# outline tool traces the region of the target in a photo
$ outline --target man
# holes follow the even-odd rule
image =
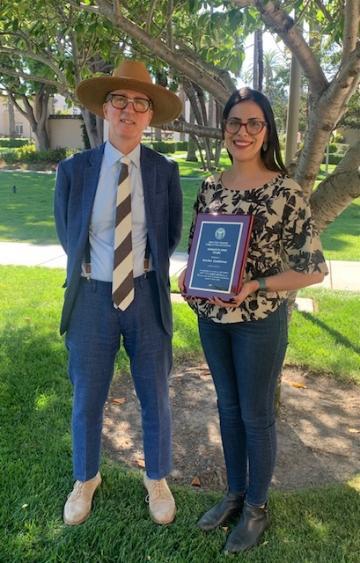
[[[171,420],[168,389],[168,381],[172,360],[171,340],[172,324],[169,284],[169,258],[179,241],[181,232],[182,200],[177,164],[139,144],[147,126],[173,121],[181,112],[181,102],[175,94],[160,86],[153,84],[144,64],[136,61],[123,61],[112,75],[89,79],[78,84],[77,95],[81,103],[92,112],[106,119],[109,125],[109,140],[97,148],[77,154],[59,164],[55,192],[55,214],[57,233],[68,258],[66,289],[60,329],[61,334],[66,333],[66,344],[69,354],[69,373],[74,393],[72,420],[73,458],[75,485],[64,506],[64,522],[70,525],[80,524],[89,516],[94,492],[101,483],[99,465],[103,410],[113,373],[115,357],[119,349],[121,337],[129,359],[135,388],[141,407],[145,463],[144,484],[148,492],[150,514],[157,523],[168,525],[175,517],[175,503],[165,478],[171,468]]]

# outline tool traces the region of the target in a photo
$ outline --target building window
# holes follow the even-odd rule
[[[19,137],[23,136],[23,124],[21,123],[16,123],[15,125],[16,135]]]

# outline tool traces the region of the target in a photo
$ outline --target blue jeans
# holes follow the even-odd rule
[[[246,499],[249,504],[260,507],[266,501],[276,459],[275,395],[277,381],[280,373],[287,346],[287,306],[284,302],[277,310],[266,318],[261,320],[226,324],[199,318],[199,328],[201,341],[216,389],[222,441],[226,466],[229,492],[246,492]]]
[[[146,473],[150,478],[161,479],[171,471],[171,418],[168,387],[168,379],[172,362],[171,338],[165,332],[162,326],[154,275],[150,273],[148,278],[140,277],[135,279],[135,299],[125,311],[115,309],[112,302],[112,283],[81,279],[79,289],[66,338],[66,343],[69,354],[69,373],[74,392],[72,422],[73,456],[74,477],[78,480],[85,481],[95,476],[99,468],[103,410],[113,374],[115,358],[120,346],[121,337],[130,362],[131,371],[137,396],[140,402],[141,410]]]

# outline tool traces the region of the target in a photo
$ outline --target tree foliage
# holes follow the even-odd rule
[[[171,126],[177,130],[219,139],[218,119],[213,127],[204,111],[204,101],[209,96],[215,99],[218,117],[222,106],[234,88],[244,57],[243,44],[247,35],[261,26],[282,40],[301,65],[304,77],[307,99],[307,119],[304,147],[294,168],[294,176],[310,196],[331,133],[345,115],[349,103],[359,84],[360,69],[359,18],[360,7],[358,0],[297,0],[293,2],[262,0],[237,0],[222,2],[218,0],[130,0],[123,2],[116,0],[70,0],[60,3],[53,0],[23,0],[15,5],[11,0],[3,0],[1,6],[0,55],[11,56],[16,63],[16,75],[24,80],[36,80],[54,87],[74,101],[74,89],[79,80],[97,72],[110,72],[119,59],[125,56],[143,58],[153,70],[155,76],[165,76],[170,88],[185,87],[192,95],[197,124],[186,124],[183,118]],[[329,224],[359,192],[360,149],[355,147],[346,169],[340,167],[330,180],[333,190],[329,190],[329,181],[322,183],[314,195],[317,199],[316,215],[319,225]],[[30,76],[29,58],[45,66],[48,70],[40,76]],[[89,136],[100,127],[82,110]],[[0,74],[9,74],[9,69],[0,62]],[[296,23],[290,15],[294,8],[297,14]],[[212,151],[203,140],[204,151]],[[272,79],[268,71],[269,89]],[[98,140],[94,133],[93,142]]]

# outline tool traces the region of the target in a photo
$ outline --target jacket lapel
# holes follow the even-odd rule
[[[83,225],[88,231],[90,222],[91,214],[99,178],[105,144],[103,144],[88,153],[88,159],[84,169],[83,183],[82,200],[82,221]]]

